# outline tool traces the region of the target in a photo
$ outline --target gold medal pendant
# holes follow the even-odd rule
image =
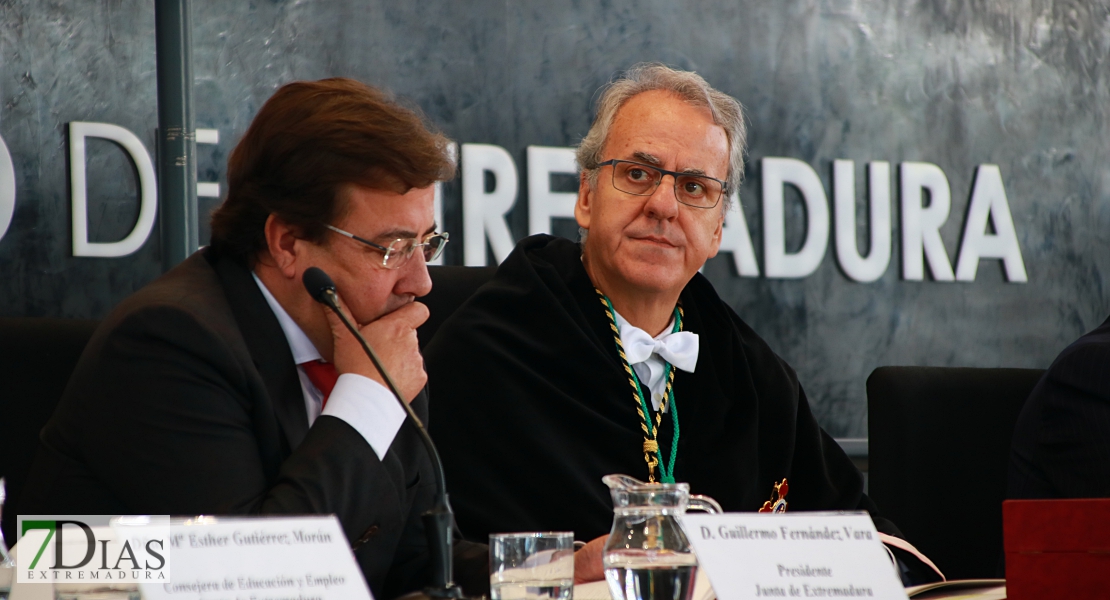
[[[648,483],[654,483],[655,481],[654,475],[655,469],[658,465],[658,461],[655,457],[655,455],[658,451],[658,445],[656,441],[652,439],[645,439],[643,443],[643,448],[645,456],[645,461],[648,468]]]
[[[789,490],[789,486],[785,477],[781,482],[774,484],[772,498],[765,502],[758,512],[763,513],[771,512],[772,513],[782,513],[786,512],[788,503],[785,498]]]

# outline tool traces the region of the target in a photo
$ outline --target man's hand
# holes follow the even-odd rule
[[[575,584],[597,581],[604,578],[604,572],[602,560],[604,547],[609,535],[603,535],[589,542],[583,547],[575,552],[574,579]]]
[[[393,379],[402,397],[409,402],[425,387],[427,379],[415,329],[428,319],[429,312],[426,306],[417,302],[412,302],[359,328],[360,332],[376,353],[383,366]],[[384,377],[380,374],[357,340],[331,310],[326,310],[333,337],[334,349],[333,362],[339,374],[353,373],[365,376],[378,382],[387,387]],[[344,302],[339,298],[339,304],[345,315],[353,322]]]

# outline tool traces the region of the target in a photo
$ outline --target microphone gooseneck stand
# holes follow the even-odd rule
[[[404,399],[373,349],[340,308],[334,283],[324,271],[312,266],[303,273],[302,281],[307,291],[314,299],[332,310],[359,342],[416,429],[431,460],[435,474],[437,487],[436,505],[422,515],[430,552],[432,581],[422,592],[415,592],[402,597],[408,599],[424,596],[439,599],[463,599],[463,590],[454,583],[452,550],[453,540],[453,514],[448,501],[442,464],[438,452],[423,423]]]

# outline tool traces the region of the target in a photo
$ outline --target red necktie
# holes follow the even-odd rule
[[[311,382],[322,394],[322,408],[326,405],[327,399],[335,386],[338,378],[338,374],[333,364],[322,361],[315,360],[302,363],[300,365]]]

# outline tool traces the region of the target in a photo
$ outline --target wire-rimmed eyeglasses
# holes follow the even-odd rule
[[[381,267],[388,269],[396,269],[403,265],[413,254],[417,248],[421,248],[425,262],[431,262],[440,256],[449,238],[449,234],[445,232],[438,232],[429,234],[420,239],[415,238],[395,239],[387,245],[378,244],[328,224],[325,228],[367,245],[383,253]]]
[[[598,164],[598,168],[609,165],[613,167],[613,186],[618,190],[632,195],[649,196],[653,194],[665,175],[671,175],[674,179],[674,192],[678,202],[693,207],[706,209],[715,207],[723,194],[725,182],[708,176],[664,170],[654,166],[627,160],[612,159]]]

